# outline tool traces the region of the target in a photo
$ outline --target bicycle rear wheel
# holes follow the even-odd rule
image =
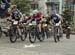
[[[2,30],[0,26],[0,39],[2,36]]]

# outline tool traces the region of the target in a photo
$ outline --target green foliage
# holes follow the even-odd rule
[[[73,21],[72,20],[72,15],[70,10],[68,9],[63,12],[65,20],[67,20],[69,22]]]
[[[63,15],[65,19],[65,21],[68,21],[71,27],[72,25],[73,27],[74,22],[73,24],[73,15],[74,15],[72,11],[70,9],[66,9],[63,13],[65,15]]]
[[[1,4],[1,0],[0,0],[0,4]]]
[[[30,11],[30,1],[28,0],[15,0],[15,2],[14,2],[20,10],[24,13],[26,13]]]

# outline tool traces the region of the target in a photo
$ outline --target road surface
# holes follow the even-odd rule
[[[9,38],[10,37],[6,37],[3,35],[1,39],[0,37],[0,55],[75,55],[75,35],[71,35],[71,39],[66,39],[64,34],[63,40],[62,38],[61,41],[57,43],[56,44],[53,40],[53,38],[47,39],[46,38],[44,42],[39,42],[37,39],[36,43],[32,44],[30,43],[28,39],[23,42],[19,39],[19,41],[18,39],[16,43],[10,43]]]

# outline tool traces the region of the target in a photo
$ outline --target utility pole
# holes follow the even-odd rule
[[[75,28],[75,3],[74,6],[74,15],[73,19],[74,25],[74,30]]]
[[[60,0],[59,1],[59,14],[62,14],[62,8],[63,4],[61,3],[64,1]]]

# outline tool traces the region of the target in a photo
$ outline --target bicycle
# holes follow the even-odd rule
[[[2,28],[0,26],[0,39],[2,36]]]
[[[40,35],[39,33],[39,29],[36,23],[36,21],[33,21],[33,22],[29,24],[29,40],[31,43],[35,43],[36,39],[38,39],[41,43],[44,39],[44,36],[43,29]]]
[[[25,28],[22,26],[17,25],[19,24],[19,22],[14,20],[15,21],[11,21],[12,23],[9,30],[8,30],[10,41],[11,43],[15,43],[17,39],[21,38],[22,42],[23,41],[26,39],[27,33],[25,32]]]
[[[54,40],[55,42],[60,41],[60,23],[56,23],[54,26]]]

